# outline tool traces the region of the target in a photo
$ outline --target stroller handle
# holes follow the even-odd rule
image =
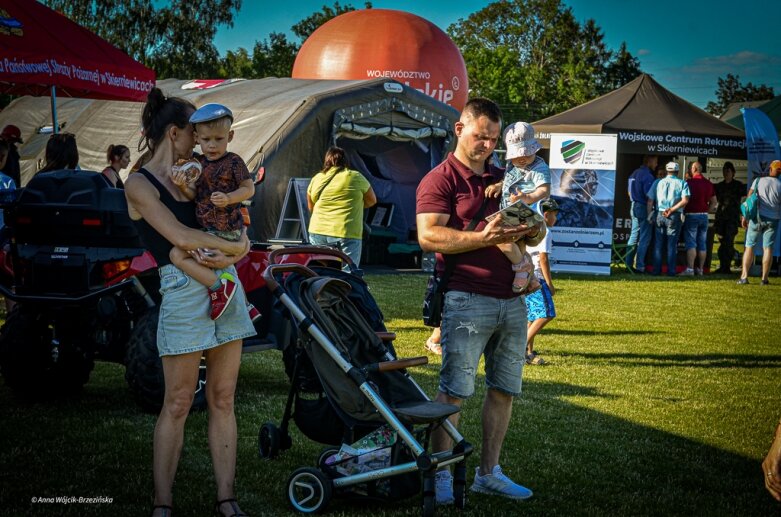
[[[383,341],[394,341],[396,338],[396,333],[394,332],[380,331],[376,331],[375,334]]]
[[[273,250],[269,255],[269,264],[278,264],[277,257],[295,254],[326,255],[338,258],[347,264],[351,272],[354,272],[356,268],[354,263],[350,257],[340,250],[326,246],[296,246],[280,248]]]
[[[315,272],[303,265],[294,263],[286,264],[276,264],[270,263],[263,273],[263,277],[272,293],[277,291],[279,287],[279,283],[275,277],[275,273],[297,272],[309,277],[314,277],[318,275]]]
[[[400,359],[390,361],[385,361],[365,366],[366,371],[374,371],[383,372],[409,368],[410,367],[428,364],[428,356],[420,356],[412,358]]]

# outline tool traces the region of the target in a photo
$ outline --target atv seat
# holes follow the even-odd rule
[[[21,295],[78,296],[105,286],[103,265],[115,261],[127,261],[145,253],[138,233],[128,213],[124,190],[112,188],[101,173],[87,171],[61,170],[36,175],[24,188],[16,203],[6,213],[6,222],[11,227],[15,245],[11,247],[16,292]]]
[[[108,248],[143,248],[137,232],[128,212],[124,191],[111,187],[101,173],[87,171],[61,170],[36,175],[24,188],[11,216],[11,224],[17,244],[44,244],[60,246],[78,246]]]

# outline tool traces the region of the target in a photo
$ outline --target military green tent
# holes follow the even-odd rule
[[[406,241],[415,224],[414,205],[416,188],[421,178],[444,158],[454,141],[453,126],[459,113],[449,106],[398,82],[383,79],[344,81],[267,78],[256,80],[188,81],[171,79],[157,82],[166,94],[186,98],[198,106],[208,103],[222,103],[231,108],[235,117],[235,136],[228,149],[242,156],[252,172],[264,174],[264,181],[257,186],[252,211],[254,238],[262,241],[274,237],[290,177],[310,177],[320,169],[327,147],[336,144],[346,149],[352,165],[368,178],[381,202],[393,204],[395,209],[390,228],[399,240]],[[106,165],[105,154],[110,143],[130,146],[133,163],[139,156],[140,120],[143,103],[63,98],[59,102],[58,113],[62,130],[75,133],[79,149],[81,169],[102,170]],[[11,122],[20,127],[25,144],[20,147],[23,185],[40,167],[49,135],[44,127],[50,124],[49,98],[23,97],[15,100],[0,114],[0,127]]]

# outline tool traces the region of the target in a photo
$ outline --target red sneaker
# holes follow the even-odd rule
[[[214,290],[209,289],[209,294],[211,306],[210,316],[212,320],[218,319],[224,312],[227,308],[235,293],[237,288],[236,283],[229,279],[225,278],[220,278],[221,285],[218,289]]]
[[[262,315],[260,311],[252,304],[251,303],[247,303],[247,310],[250,318],[253,323],[254,323],[261,319]]]

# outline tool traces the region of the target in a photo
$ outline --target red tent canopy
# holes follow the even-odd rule
[[[21,95],[51,95],[52,87],[56,87],[56,94],[80,98],[144,101],[148,92],[155,84],[155,72],[139,63],[104,40],[55,11],[34,0],[0,0],[0,92]]]

